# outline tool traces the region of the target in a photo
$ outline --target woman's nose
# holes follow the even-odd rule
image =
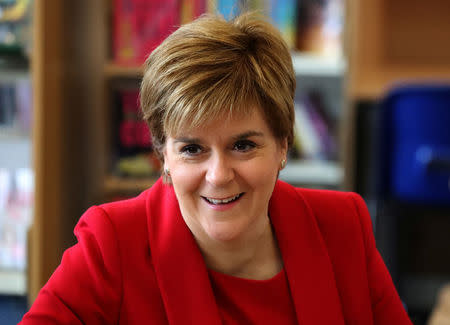
[[[206,177],[207,182],[215,186],[221,186],[226,184],[230,182],[234,177],[234,170],[231,163],[226,157],[222,156],[218,156],[211,159],[208,163]]]

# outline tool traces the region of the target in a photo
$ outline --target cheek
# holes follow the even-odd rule
[[[256,163],[248,164],[245,168],[241,170],[241,176],[246,179],[248,183],[257,188],[262,189],[261,186],[266,186],[273,185],[276,179],[278,172],[278,164],[274,161],[269,161],[265,160]]]
[[[175,163],[172,167],[171,174],[172,183],[177,193],[181,195],[185,195],[197,191],[202,179],[199,169],[194,166],[183,164],[179,164]]]

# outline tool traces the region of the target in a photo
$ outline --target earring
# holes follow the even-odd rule
[[[164,174],[168,177],[172,176],[170,174],[170,172],[168,168],[167,168],[164,169]]]
[[[284,169],[286,165],[286,159],[283,158],[281,162],[281,166],[280,170]]]

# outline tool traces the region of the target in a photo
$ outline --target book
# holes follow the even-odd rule
[[[190,22],[194,20],[201,15],[207,11],[207,4],[206,0],[181,0],[180,8],[180,23],[183,24]]]
[[[215,6],[216,10],[216,12],[223,16],[226,19],[231,19],[236,16],[240,13],[242,8],[243,2],[239,0],[216,0]]]
[[[288,46],[291,49],[295,47],[296,34],[297,14],[297,0],[269,0],[268,3],[268,12],[273,24],[277,27],[282,35]]]
[[[333,130],[334,128],[334,124],[326,113],[323,104],[321,97],[318,92],[309,92],[303,99],[304,105],[310,121],[319,139],[321,146],[321,153],[320,155],[322,159],[331,160],[336,158],[337,152],[337,145]]]
[[[295,138],[294,143],[296,143],[298,151],[300,156],[297,158],[306,159],[321,159],[321,145],[320,140],[314,128],[311,120],[302,101],[295,101],[295,128],[294,132]]]
[[[171,33],[180,25],[180,9],[179,1],[175,0],[167,0],[163,1],[155,0],[114,0],[113,15],[113,57],[116,63],[126,65],[138,65],[142,64],[150,53],[155,48]]]

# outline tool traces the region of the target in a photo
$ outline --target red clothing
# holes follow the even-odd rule
[[[134,199],[107,204],[89,209],[80,220],[74,230],[79,242],[65,252],[61,264],[41,291],[29,312],[24,317],[22,324],[129,324],[197,324],[220,325],[221,319],[203,258],[191,233],[182,218],[173,188],[158,181],[154,186]],[[329,324],[338,325],[359,325],[411,324],[403,308],[388,272],[375,246],[370,216],[362,199],[357,194],[299,189],[278,180],[269,204],[269,213],[281,253],[299,325]]]
[[[215,272],[210,270],[209,272],[213,291],[222,321],[223,325],[246,324],[271,325],[275,324],[280,325],[297,325],[295,311],[289,290],[288,282],[284,269],[271,279],[258,281],[239,278]]]

